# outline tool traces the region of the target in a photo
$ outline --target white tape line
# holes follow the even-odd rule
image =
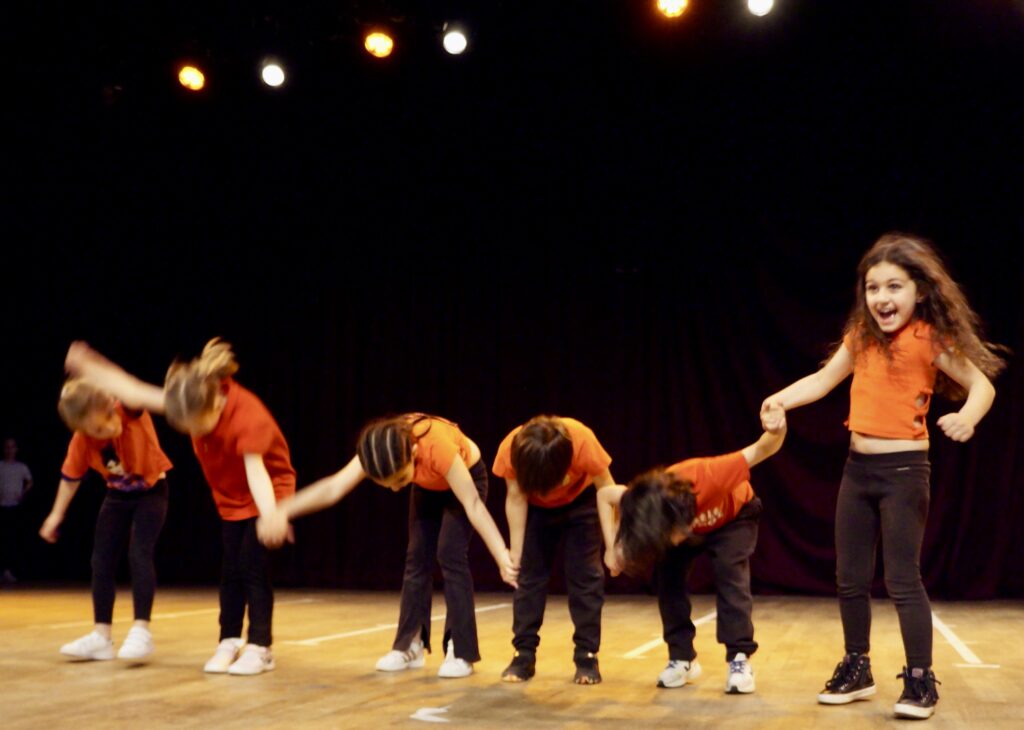
[[[658,638],[640,646],[623,655],[623,658],[630,659],[644,658],[645,653],[654,649],[665,643],[663,638]],[[708,623],[715,620],[717,616],[717,612],[712,612],[693,621],[695,627]]]
[[[157,613],[152,615],[152,620],[161,620],[208,614],[219,614],[220,608],[210,608],[168,613]],[[77,621],[54,624],[40,624],[28,625],[28,629],[60,629],[95,625],[93,621]],[[294,600],[280,601],[275,601],[275,606],[306,604],[317,602],[317,598],[303,598]],[[130,618],[114,620],[114,623],[127,623],[135,621]]]
[[[960,640],[947,624],[946,625],[933,611],[932,615],[934,627],[945,637],[948,642],[960,655],[969,665],[979,665],[983,664],[980,658]]]

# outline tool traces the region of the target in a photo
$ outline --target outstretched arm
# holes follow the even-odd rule
[[[100,389],[111,394],[129,408],[149,411],[155,413],[165,413],[163,388],[145,382],[130,374],[82,341],[77,341],[72,343],[66,356],[65,367],[70,374],[80,377]]]
[[[772,430],[772,425],[764,419],[769,408],[777,406],[787,411],[818,400],[826,395],[853,371],[854,359],[844,343],[821,369],[795,382],[765,399],[761,407],[762,422],[766,430]]]
[[[519,568],[513,561],[505,542],[485,504],[480,497],[468,468],[460,456],[456,456],[445,477],[453,492],[463,506],[470,522],[481,537],[498,566],[503,581],[516,588]]]
[[[967,391],[966,401],[958,412],[945,414],[937,420],[937,424],[950,439],[963,443],[972,437],[976,426],[990,409],[995,397],[995,388],[985,374],[969,359],[955,356],[947,352],[939,353],[934,364]]]
[[[50,513],[45,520],[39,531],[40,537],[50,543],[55,543],[58,538],[58,528],[65,518],[66,512],[80,485],[81,480],[70,480],[62,478]]]

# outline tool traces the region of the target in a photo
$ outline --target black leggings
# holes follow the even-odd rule
[[[256,517],[242,520],[222,522],[223,553],[220,592],[220,639],[241,638],[244,617],[247,605],[249,612],[248,643],[268,647],[272,643],[271,629],[273,609],[273,592],[270,578],[268,550],[258,541],[255,528]]]
[[[869,455],[850,451],[839,490],[836,518],[837,582],[841,616],[847,653],[868,653],[870,646],[870,590],[875,568],[876,546],[881,536],[886,588],[896,607],[909,667],[929,668],[932,662],[932,621],[930,604],[921,579],[919,559],[928,510],[930,465],[926,451],[910,451],[887,454]]]
[[[149,620],[156,586],[156,575],[153,557],[156,543],[165,520],[168,506],[168,492],[166,480],[161,480],[150,489],[130,492],[108,489],[97,519],[91,564],[92,570],[92,588],[95,623],[111,624],[116,590],[116,570],[125,542],[130,538],[129,555],[135,620]]]

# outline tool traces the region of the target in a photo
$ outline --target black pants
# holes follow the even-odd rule
[[[564,571],[567,587],[570,616],[574,625],[574,658],[599,651],[601,636],[601,614],[604,598],[604,575],[601,560],[602,541],[597,510],[595,489],[588,488],[569,505],[551,508],[529,505],[518,586],[514,593],[513,626],[513,645],[520,653],[535,653],[540,642],[539,631],[543,621],[552,564],[558,543],[564,538]]]
[[[932,662],[932,621],[930,604],[920,576],[919,558],[928,511],[930,464],[924,450],[873,455],[849,452],[838,496],[836,519],[837,587],[847,653],[868,653],[870,646],[870,589],[875,570],[876,548],[880,536],[882,541],[885,583],[898,615],[908,667],[929,668]]]
[[[166,481],[162,480],[150,489],[128,492],[108,489],[97,518],[91,563],[92,571],[92,589],[95,623],[111,624],[115,598],[117,566],[126,541],[129,541],[129,555],[135,620],[150,620],[156,584],[154,553],[156,543],[166,518],[168,506],[168,490]]]
[[[719,529],[684,542],[668,551],[662,563],[657,566],[655,576],[665,641],[668,645],[670,660],[692,661],[696,656],[694,645],[696,629],[691,616],[692,607],[686,583],[695,560],[704,551],[709,555],[713,573],[716,593],[716,640],[726,646],[726,660],[731,661],[738,652],[751,656],[759,646],[753,639],[752,606],[749,560],[756,546],[759,520],[763,508],[759,498],[755,497],[744,505],[733,520]]]
[[[245,612],[248,605],[249,617],[248,643],[269,648],[272,642],[271,630],[273,607],[273,591],[270,579],[268,550],[256,539],[256,517],[237,521],[222,521],[223,554],[220,593],[220,639],[241,637]]]
[[[17,554],[17,541],[19,525],[18,517],[19,511],[19,506],[0,507],[0,574],[5,570],[15,570],[14,560]]]
[[[421,639],[426,649],[430,650],[431,607],[435,558],[441,569],[447,609],[441,650],[447,652],[448,641],[454,641],[454,655],[470,663],[480,661],[472,577],[469,567],[468,549],[474,530],[461,503],[452,491],[431,491],[413,484],[410,488],[409,535],[401,597],[399,622],[393,648],[404,652],[415,639]],[[486,500],[488,489],[487,468],[482,459],[469,469],[481,499]]]

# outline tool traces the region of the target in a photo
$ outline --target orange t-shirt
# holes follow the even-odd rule
[[[172,463],[160,447],[151,416],[148,412],[127,410],[119,402],[115,407],[122,424],[122,433],[116,439],[98,440],[78,431],[72,436],[61,471],[62,477],[69,481],[80,481],[91,467],[104,478],[109,488],[121,491],[135,491],[152,487],[172,467]]]
[[[914,320],[896,334],[891,344],[892,360],[875,345],[856,356],[850,395],[850,413],[846,424],[851,431],[871,436],[898,439],[928,439],[925,417],[929,408],[938,369],[933,364],[940,351],[932,339],[932,329],[927,323]],[[844,339],[844,345],[852,352],[852,337],[849,333]],[[923,399],[923,405],[916,404],[919,397]]]
[[[471,448],[469,441],[456,424],[440,418],[428,417],[414,426],[417,448],[414,458],[414,468],[413,483],[425,489],[436,491],[442,491],[450,489],[446,476],[457,455],[470,467]]]
[[[607,470],[612,460],[600,443],[591,429],[576,419],[563,417],[559,419],[568,431],[573,447],[573,457],[569,468],[561,484],[545,494],[539,495],[531,494],[526,497],[531,505],[548,508],[563,506],[571,503],[589,486],[593,483],[595,477]],[[511,449],[513,440],[523,427],[519,426],[506,436],[499,447],[493,466],[493,471],[497,476],[508,479],[515,479],[516,475],[511,462]]]
[[[280,429],[267,408],[253,393],[229,378],[223,382],[227,401],[218,423],[210,433],[192,440],[194,450],[211,489],[220,518],[227,521],[237,521],[258,516],[258,510],[248,485],[243,456],[248,453],[261,455],[274,487],[275,496],[278,501],[295,493],[296,474],[291,464],[288,446]]]
[[[713,531],[732,521],[743,506],[755,497],[750,481],[750,470],[742,451],[738,451],[720,456],[691,458],[667,467],[666,471],[692,483],[696,499],[696,516],[691,524],[694,534],[705,534]]]

